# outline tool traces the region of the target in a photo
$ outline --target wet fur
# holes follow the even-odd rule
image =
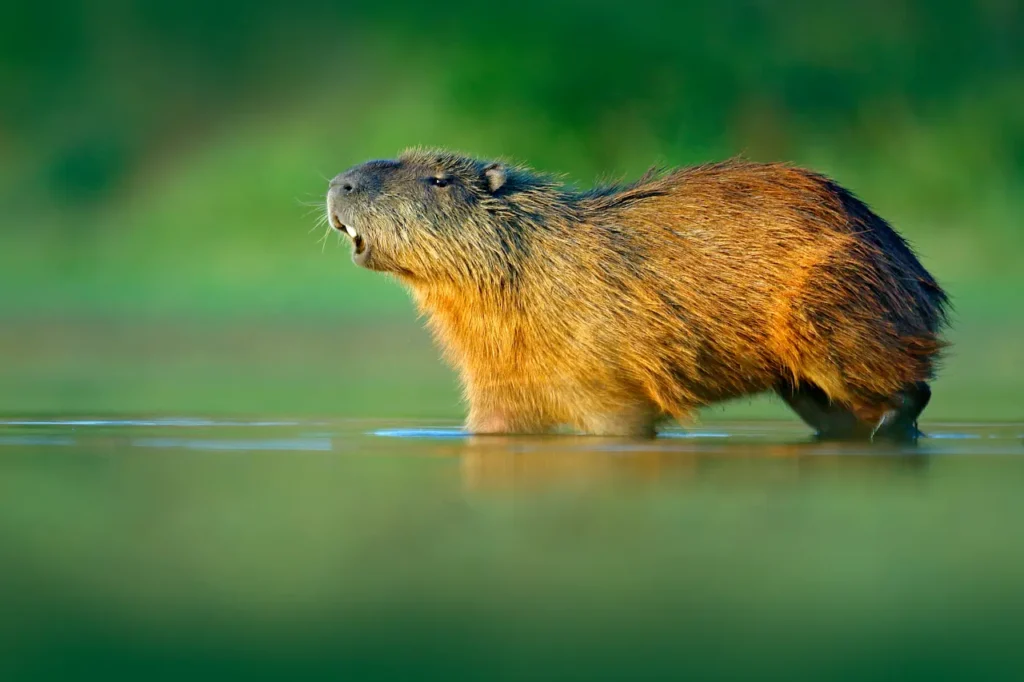
[[[829,178],[787,165],[733,161],[649,174],[637,183],[579,193],[523,168],[508,168],[505,184],[491,192],[483,175],[484,163],[445,152],[412,149],[399,159],[394,178],[373,204],[359,209],[374,249],[369,267],[395,273],[409,288],[449,360],[459,370],[470,409],[466,427],[476,433],[543,432],[565,424],[587,433],[647,436],[664,417],[687,420],[696,408],[740,396],[810,386],[869,426],[878,421],[903,387],[932,379],[941,348],[947,297],[904,241],[883,219]],[[423,191],[410,180],[428,171],[453,177],[455,190],[443,195]]]

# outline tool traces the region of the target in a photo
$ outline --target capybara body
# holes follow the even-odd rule
[[[881,218],[831,179],[790,165],[732,161],[648,174],[635,184],[577,192],[548,177],[523,168],[483,162],[442,151],[411,150],[392,161],[370,161],[334,178],[328,194],[328,216],[334,226],[352,236],[357,264],[392,274],[408,286],[442,348],[460,373],[469,407],[467,429],[475,433],[542,433],[563,425],[597,435],[651,436],[664,418],[687,419],[696,408],[740,396],[775,390],[821,437],[917,437],[916,418],[927,402],[945,320],[946,296],[901,237]]]

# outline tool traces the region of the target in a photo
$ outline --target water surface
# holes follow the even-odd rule
[[[926,424],[929,436],[914,447],[813,443],[798,422],[727,423],[668,433],[653,442],[580,437],[467,437],[454,424],[332,419],[222,419],[186,416],[121,418],[78,416],[0,418],[0,680],[79,676],[178,679],[214,672],[219,678],[498,679],[658,679],[717,674],[845,679],[905,678],[1013,679],[1022,668],[1024,592],[1024,424]]]

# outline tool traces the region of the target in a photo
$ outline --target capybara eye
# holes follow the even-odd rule
[[[443,177],[430,177],[429,180],[430,184],[436,187],[440,187],[442,188],[448,186],[450,183],[450,179]]]

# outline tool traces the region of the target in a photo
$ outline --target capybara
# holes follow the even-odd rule
[[[578,191],[549,176],[519,166],[477,160],[445,151],[412,149],[393,160],[370,161],[342,173],[330,181],[326,213],[333,227],[350,235],[357,265],[391,274],[408,287],[447,356],[460,373],[469,407],[466,429],[474,433],[544,433],[564,426],[589,434],[650,437],[665,419],[686,420],[696,408],[741,396],[774,390],[822,438],[916,440],[918,416],[928,401],[948,306],[947,296],[892,227],[847,190],[825,176],[789,165],[738,160],[648,173],[636,183]]]

